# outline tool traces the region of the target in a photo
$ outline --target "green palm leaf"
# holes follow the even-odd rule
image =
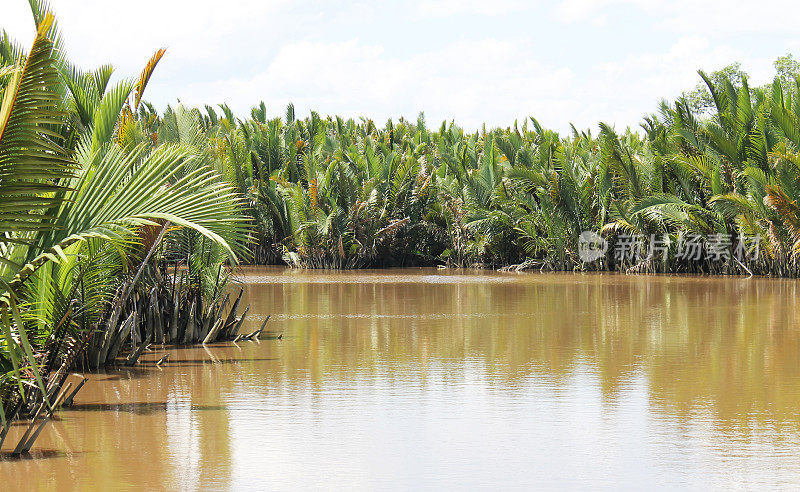
[[[50,228],[51,216],[45,214],[45,210],[60,203],[58,192],[64,189],[57,183],[72,175],[73,163],[58,143],[59,137],[57,130],[64,116],[59,107],[61,99],[54,89],[58,84],[58,74],[54,66],[53,44],[47,36],[54,21],[49,13],[40,24],[35,41],[28,57],[19,63],[16,71],[5,88],[0,113],[0,244],[20,235],[20,231],[44,230]]]

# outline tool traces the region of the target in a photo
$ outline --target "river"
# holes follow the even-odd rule
[[[1,490],[111,490],[418,489],[643,488],[656,489],[799,488],[800,484],[800,313],[796,281],[771,279],[519,273],[418,269],[329,272],[248,267],[240,276],[250,310],[244,331],[256,329],[268,314],[272,315],[262,341],[173,349],[165,366],[154,365],[166,351],[159,347],[143,356],[140,365],[93,374],[71,407],[49,424],[26,459],[0,458]]]

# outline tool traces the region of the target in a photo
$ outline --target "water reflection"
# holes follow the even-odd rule
[[[800,351],[794,281],[597,275],[525,275],[421,270],[322,273],[262,269],[243,272],[252,315],[244,329],[256,330],[267,313],[273,316],[266,329],[283,340],[175,350],[165,368],[152,365],[163,353],[146,354],[141,367],[94,376],[75,403],[37,442],[37,448],[64,452],[42,460],[0,461],[0,473],[22,491],[32,476],[46,477],[43,489],[58,488],[65,483],[98,488],[140,487],[194,489],[344,487],[436,487],[559,486],[658,487],[787,486],[800,484],[800,399]]]
[[[286,329],[303,348],[282,355],[283,378],[309,377],[318,382],[324,375],[315,369],[325,368],[331,378],[338,372],[367,371],[376,365],[421,366],[440,361],[464,361],[481,365],[486,379],[511,391],[532,375],[557,383],[581,368],[589,367],[598,374],[604,400],[614,401],[623,385],[641,371],[646,375],[652,402],[677,415],[688,416],[695,404],[706,404],[717,418],[732,424],[743,419],[785,420],[796,424],[800,387],[800,333],[796,320],[800,309],[795,305],[796,285],[795,281],[591,275],[501,276],[462,276],[459,283],[420,282],[422,275],[380,276],[388,279],[374,283],[340,282],[340,277],[359,277],[355,274],[316,274],[315,283],[281,282],[282,276],[249,276],[261,282],[247,285],[248,298],[269,301],[253,303],[257,317],[273,313],[272,329]],[[461,366],[451,368],[457,378]]]

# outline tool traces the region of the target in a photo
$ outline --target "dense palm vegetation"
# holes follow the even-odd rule
[[[47,415],[68,396],[62,386],[71,367],[80,366],[95,368],[112,361],[130,345],[128,360],[135,360],[148,342],[192,341],[212,329],[204,325],[222,318],[219,300],[225,278],[221,266],[224,261],[234,262],[243,251],[247,235],[240,196],[214,168],[211,156],[191,142],[157,145],[149,140],[129,144],[125,136],[141,132],[147,122],[139,116],[142,96],[163,51],[156,52],[137,79],[110,84],[113,67],[107,66],[86,73],[69,64],[62,51],[54,19],[42,2],[30,1],[37,35],[30,49],[19,46],[3,32],[0,43],[0,253],[0,446],[8,430],[7,419],[22,415]],[[36,434],[20,441],[14,452],[27,451]],[[168,275],[168,263],[185,263],[181,274]]]
[[[483,266],[569,270],[596,270],[797,275],[796,253],[800,250],[800,180],[800,104],[796,82],[784,74],[767,87],[750,88],[746,75],[733,76],[723,71],[711,75],[701,74],[706,92],[661,105],[659,113],[645,118],[640,131],[621,134],[601,122],[598,134],[574,129],[566,138],[541,127],[534,118],[509,128],[470,133],[449,122],[430,129],[422,116],[415,122],[403,120],[378,126],[372,121],[322,117],[315,113],[298,120],[290,104],[283,118],[269,119],[263,102],[247,119],[236,119],[226,105],[200,109],[168,108],[163,117],[150,110],[151,137],[160,142],[182,141],[199,126],[207,149],[221,163],[220,171],[248,201],[246,213],[254,218],[253,256],[256,263],[282,263],[302,267],[348,267],[422,265]],[[595,262],[582,262],[578,254],[578,238],[582,231],[595,231],[611,242],[606,254]],[[617,247],[624,235],[643,244],[635,255],[620,255]],[[683,255],[688,241],[693,241],[704,254]],[[647,253],[647,245],[656,238],[662,246],[657,255]]]
[[[509,128],[468,132],[451,122],[431,129],[423,118],[384,123],[311,115],[300,120],[290,104],[284,116],[270,118],[263,102],[246,118],[236,118],[228,106],[157,110],[142,97],[164,51],[157,51],[138,77],[112,83],[113,66],[85,72],[70,64],[61,47],[55,21],[42,2],[30,0],[37,34],[32,46],[22,48],[3,32],[0,45],[0,446],[10,417],[48,411],[66,394],[61,390],[67,371],[76,366],[95,368],[122,358],[133,364],[149,343],[188,343],[231,332],[235,310],[225,313],[224,287],[230,266],[240,260],[312,268],[342,268],[419,265],[480,266],[542,269],[797,275],[800,249],[800,84],[784,70],[770,85],[753,89],[739,70],[704,75],[702,91],[661,106],[659,113],[645,118],[640,131],[619,133],[601,122],[598,134],[574,129],[566,137],[544,128],[533,118]],[[596,231],[612,245],[597,261],[583,262],[577,252],[582,231]],[[631,238],[662,241],[658,254],[616,255],[618,245]],[[715,255],[681,255],[688,238]],[[739,237],[751,238],[749,256],[736,255]]]

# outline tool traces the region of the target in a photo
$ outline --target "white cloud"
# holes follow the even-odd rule
[[[83,66],[92,67],[105,63],[113,62],[124,68],[140,68],[151,54],[160,47],[167,46],[171,56],[178,56],[185,60],[208,60],[217,57],[230,57],[238,54],[224,51],[224,47],[243,33],[252,34],[257,27],[270,28],[269,17],[288,4],[290,0],[228,0],[224,2],[213,0],[140,0],[134,3],[116,2],[105,0],[52,0],[51,4],[66,42],[66,46],[72,59]],[[13,0],[12,6],[3,8],[4,14],[3,24],[16,38],[32,41],[33,27],[27,1]]]
[[[660,0],[561,0],[556,6],[556,14],[561,20],[566,22],[589,21],[596,25],[605,23],[607,18],[605,11],[610,7],[619,6],[624,6],[628,8],[632,8],[649,9],[660,2]]]
[[[392,116],[415,117],[419,111],[425,111],[431,122],[454,118],[462,124],[476,128],[486,120],[495,124],[509,124],[515,117],[543,113],[554,118],[563,104],[550,102],[565,95],[573,77],[571,71],[563,68],[548,68],[532,61],[532,51],[521,43],[493,40],[457,42],[439,49],[405,58],[390,57],[381,45],[367,45],[354,39],[340,43],[300,43],[283,47],[266,70],[252,78],[234,78],[209,84],[200,83],[187,86],[185,102],[200,103],[205,94],[217,92],[234,95],[234,107],[247,107],[263,98],[276,113],[290,101],[296,104],[298,111],[316,110],[324,113],[371,117],[379,121]]]
[[[464,13],[473,14],[478,14],[488,16],[496,16],[519,10],[530,5],[522,0],[495,0],[491,1],[481,0],[430,0],[420,2],[417,8],[419,13],[423,16],[428,17],[438,17]]]
[[[763,0],[756,3],[740,0],[560,0],[555,9],[559,18],[565,22],[591,21],[600,16],[608,15],[611,9],[626,9],[631,18],[642,12],[652,17],[654,25],[683,33],[693,33],[711,35],[734,33],[738,34],[753,33],[775,34],[780,33],[795,33],[797,29],[797,19],[800,14],[800,4],[795,0]]]
[[[795,0],[762,0],[756,3],[737,0],[706,0],[702,1],[684,0],[661,0],[658,6],[666,11],[663,25],[681,32],[705,32],[717,34],[726,34],[733,33],[739,35],[750,33],[760,33],[774,35],[780,33],[797,33],[797,20],[800,15],[800,4]]]
[[[227,102],[240,114],[246,114],[251,106],[264,99],[276,116],[292,100],[301,114],[311,109],[327,114],[364,115],[380,121],[390,116],[414,117],[423,110],[431,123],[453,118],[466,127],[511,124],[514,119],[534,115],[544,124],[564,131],[570,121],[581,127],[594,126],[598,119],[623,126],[637,124],[643,114],[653,111],[660,97],[674,97],[697,84],[697,68],[713,70],[738,59],[758,84],[769,80],[772,60],[790,49],[800,50],[800,37],[793,26],[800,7],[786,0],[765,0],[757,5],[721,0],[562,0],[555,4],[533,0],[432,0],[428,1],[356,0],[141,0],[133,6],[105,0],[52,0],[73,61],[86,68],[113,61],[120,75],[135,76],[155,49],[167,45],[168,52],[151,82],[147,97],[162,106],[178,99],[191,104]],[[0,24],[28,43],[34,31],[25,0],[8,0]]]
[[[583,96],[601,103],[595,110],[602,114],[601,119],[611,123],[617,122],[618,126],[637,125],[644,113],[654,112],[659,98],[675,98],[682,92],[692,88],[698,80],[696,69],[700,67],[719,67],[736,58],[739,54],[727,47],[712,47],[707,39],[694,36],[681,37],[667,52],[626,56],[616,61],[598,64],[593,71],[592,82],[585,87],[586,92]],[[584,125],[591,124],[592,116],[597,118],[596,114],[585,114]]]
[[[603,7],[609,4],[609,0],[562,0],[556,7],[556,12],[561,19],[566,22],[573,22],[591,19],[592,17],[596,16]]]

